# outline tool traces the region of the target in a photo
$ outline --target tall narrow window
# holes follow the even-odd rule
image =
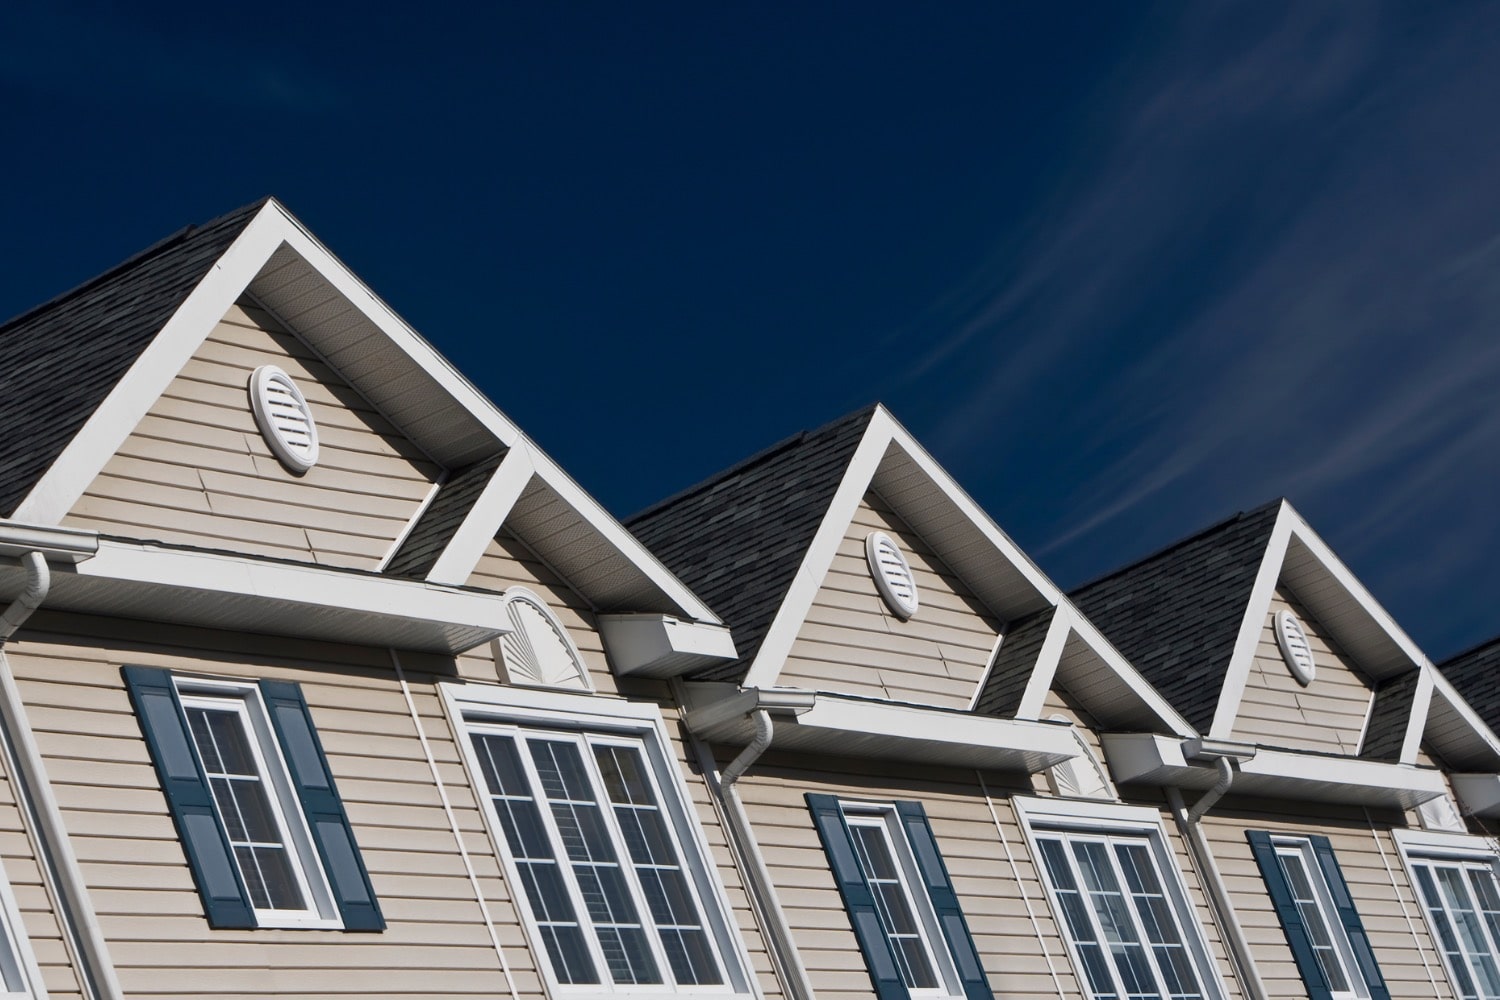
[[[936,927],[930,902],[914,893],[913,885],[918,883],[909,848],[902,837],[899,848],[892,834],[894,811],[862,812],[845,805],[845,816],[861,868],[875,898],[881,926],[908,990],[916,996],[927,992],[958,993],[947,984],[957,984],[951,961],[945,951],[940,961],[933,945]],[[947,974],[940,977],[939,968]]]
[[[1328,885],[1313,855],[1310,842],[1301,838],[1273,840],[1278,863],[1286,879],[1289,892],[1305,929],[1313,952],[1331,995],[1336,1000],[1369,997],[1369,989],[1358,967],[1348,938],[1341,925],[1329,894]]]

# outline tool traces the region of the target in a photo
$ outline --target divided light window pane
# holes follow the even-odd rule
[[[1321,970],[1334,998],[1364,998],[1369,996],[1368,987],[1359,971],[1347,938],[1329,896],[1325,880],[1312,854],[1309,841],[1275,842],[1276,855]]]
[[[845,814],[863,873],[874,897],[878,919],[897,963],[904,983],[911,991],[936,990],[941,986],[927,929],[919,917],[904,866],[898,861],[885,814]]]
[[[1438,939],[1455,988],[1462,1000],[1493,1000],[1500,997],[1500,966],[1497,962],[1497,945],[1500,941],[1500,890],[1491,864],[1484,860],[1455,860],[1413,859],[1412,863],[1425,909]]]
[[[695,987],[724,985],[725,976],[695,888],[639,740],[578,733],[540,732],[507,727],[478,727],[470,735],[507,853],[514,864],[557,982],[566,985]]]

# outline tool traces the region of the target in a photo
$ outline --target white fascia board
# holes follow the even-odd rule
[[[529,445],[524,441],[507,451],[461,524],[426,576],[428,582],[445,585],[461,586],[465,584],[534,474]]]
[[[882,407],[877,407],[814,536],[744,679],[745,687],[773,687],[793,643],[799,633],[836,553],[890,443],[894,422]]]
[[[186,298],[13,513],[14,520],[53,526],[62,520],[212,330],[283,241],[288,230],[282,210],[270,201],[250,222]]]
[[[738,656],[728,626],[686,621],[660,614],[603,614],[598,617],[599,628],[607,654],[616,674],[662,678],[676,677],[694,669],[735,660]]]
[[[170,549],[101,538],[96,556],[72,570],[79,579],[113,581],[222,597],[227,606],[271,602],[300,606],[310,611],[335,614],[343,612],[398,621],[428,622],[440,626],[452,626],[482,635],[475,644],[509,632],[503,613],[503,599],[497,595],[441,587],[398,578],[345,572],[321,567],[262,561],[217,553]]]
[[[1024,692],[1015,717],[1019,719],[1039,720],[1044,709],[1044,702],[1052,686],[1059,663],[1072,627],[1072,615],[1067,604],[1055,607],[1051,622]]]
[[[1293,525],[1289,505],[1282,501],[1250,595],[1231,656],[1208,736],[1225,740],[1231,735],[1254,658],[1280,575]]]
[[[1444,777],[1438,770],[1352,758],[1327,757],[1258,747],[1254,757],[1240,763],[1230,794],[1408,808],[1447,793]],[[1215,785],[1219,773],[1213,768],[1192,763],[1184,757],[1181,740],[1154,734],[1102,734],[1102,740],[1112,775],[1117,783],[1135,783],[1205,790]]]
[[[1066,607],[1072,630],[1104,660],[1156,717],[1174,733],[1184,738],[1191,738],[1199,735],[1187,720],[1160,694],[1068,599],[1064,597],[1064,604],[1059,607],[1060,614]]]
[[[809,753],[1036,773],[1079,754],[1080,749],[1070,727],[1040,722],[1003,719],[796,689],[736,689],[730,685],[685,683],[685,722],[696,735],[713,742],[744,746],[755,736],[749,713],[762,707],[770,711],[775,728],[773,746]]]

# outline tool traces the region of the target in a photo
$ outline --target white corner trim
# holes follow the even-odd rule
[[[1404,764],[1416,764],[1434,689],[1434,679],[1438,672],[1434,666],[1425,662],[1418,667],[1420,672],[1398,761]],[[1372,712],[1375,698],[1372,694]]]
[[[1250,595],[1231,656],[1208,736],[1227,740],[1233,730],[1256,650],[1280,575],[1293,525],[1289,504],[1282,501]]]
[[[428,582],[457,586],[466,584],[475,567],[532,478],[535,470],[527,443],[520,440],[502,459],[463,521],[426,576]]]
[[[216,325],[283,241],[286,227],[283,214],[270,202],[257,214],[190,293],[13,513],[14,520],[47,525],[57,524],[66,515]]]
[[[1024,692],[1015,717],[1019,719],[1040,720],[1047,695],[1050,690],[1072,626],[1072,613],[1066,605],[1059,605],[1054,608],[1053,617]]]
[[[835,556],[890,444],[894,423],[882,407],[877,407],[791,583],[743,681],[745,687],[774,687],[792,645],[802,626]]]

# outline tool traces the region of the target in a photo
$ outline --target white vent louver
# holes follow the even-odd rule
[[[1316,674],[1316,665],[1311,647],[1299,620],[1291,611],[1283,610],[1275,615],[1275,631],[1279,648],[1290,671],[1300,684],[1306,686],[1311,684]]]
[[[254,416],[261,433],[279,460],[292,472],[301,473],[311,469],[318,460],[319,446],[317,429],[308,403],[292,379],[278,366],[266,365],[255,369],[250,378],[249,389]]]
[[[1052,766],[1047,773],[1052,793],[1061,797],[1099,799],[1113,799],[1114,795],[1101,764],[1081,734],[1074,727],[1072,734],[1079,747],[1080,755]],[[1071,720],[1061,714],[1051,716],[1049,721],[1073,724]]]
[[[913,574],[905,557],[897,545],[886,533],[876,531],[869,534],[866,540],[866,554],[870,570],[878,589],[886,603],[897,617],[904,621],[914,616],[919,607],[919,597]]]
[[[499,642],[508,682],[515,684],[590,690],[591,686],[580,655],[561,624],[539,596],[524,588],[512,588],[506,594],[506,609],[512,631],[502,636]]]

